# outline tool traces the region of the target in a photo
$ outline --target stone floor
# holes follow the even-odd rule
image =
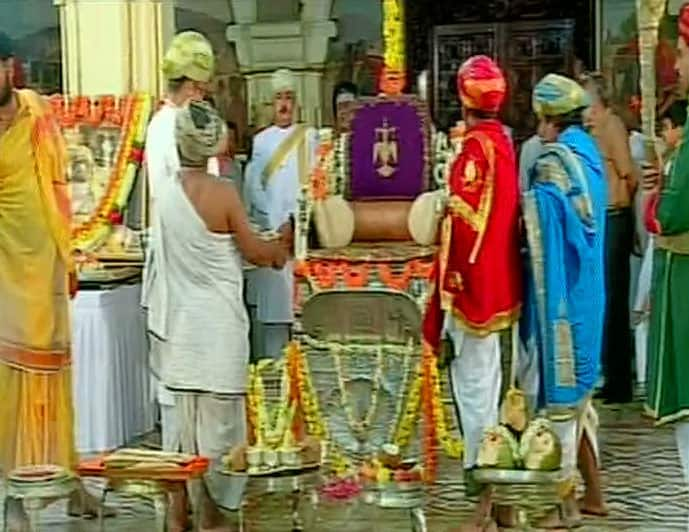
[[[630,531],[661,532],[687,530],[687,516],[689,512],[689,498],[679,466],[671,428],[655,429],[642,417],[638,406],[621,409],[601,408],[601,439],[603,478],[611,514],[609,518],[602,520],[587,520],[581,531]],[[347,504],[320,504],[315,513],[311,500],[303,500],[302,505],[307,520],[314,521],[304,530],[318,532],[399,532],[412,529],[404,512],[380,510],[361,501]],[[465,499],[461,482],[457,480],[460,474],[459,463],[441,462],[440,480],[430,491],[426,510],[429,532],[443,532],[453,529],[472,508]],[[281,532],[290,530],[290,515],[284,496],[257,496],[255,486],[249,489],[246,504],[247,532]],[[119,509],[119,516],[107,522],[105,531],[149,532],[154,530],[154,513],[152,504],[136,500],[112,499]],[[54,532],[98,531],[97,522],[73,520],[63,517],[64,509],[57,505],[44,510],[39,529]]]

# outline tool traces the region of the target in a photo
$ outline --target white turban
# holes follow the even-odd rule
[[[281,69],[274,72],[271,79],[273,94],[285,91],[296,92],[296,81],[293,72],[287,69]]]

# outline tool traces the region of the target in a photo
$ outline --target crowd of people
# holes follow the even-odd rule
[[[466,125],[461,149],[451,167],[447,205],[423,328],[423,340],[438,353],[444,337],[453,345],[449,376],[465,440],[464,477],[468,495],[478,497],[475,519],[462,529],[482,531],[515,524],[516,514],[510,507],[494,508],[491,491],[473,480],[479,447],[485,430],[497,424],[502,380],[500,333],[511,328],[519,360],[518,382],[532,409],[546,412],[562,445],[562,469],[572,475],[562,490],[563,504],[541,524],[548,529],[574,525],[586,514],[607,514],[598,471],[597,418],[592,400],[602,381],[601,398],[610,403],[627,403],[633,398],[633,348],[630,324],[636,326],[637,372],[646,372],[648,413],[659,424],[674,423],[683,467],[689,482],[689,389],[683,383],[689,371],[689,344],[685,339],[689,316],[689,148],[683,141],[687,104],[677,102],[660,117],[666,151],[659,158],[639,151],[611,106],[603,78],[592,73],[576,80],[550,73],[533,90],[533,110],[539,119],[538,131],[523,147],[518,161],[512,138],[498,117],[508,91],[505,76],[492,59],[477,55],[458,70],[457,85]],[[221,509],[239,509],[245,481],[218,476],[215,466],[230,448],[247,440],[245,398],[250,357],[279,359],[293,332],[293,233],[300,183],[314,165],[317,139],[315,129],[294,122],[297,87],[292,72],[282,69],[272,75],[274,123],[254,136],[251,158],[244,172],[232,158],[235,133],[208,101],[207,90],[214,73],[214,52],[204,35],[189,31],[175,36],[163,61],[168,96],[150,123],[145,144],[152,216],[144,274],[142,305],[146,309],[151,343],[151,367],[158,380],[164,450],[204,455],[214,462],[201,485],[200,527],[204,530],[229,530]],[[5,474],[25,464],[52,464],[76,468],[70,364],[69,300],[78,290],[70,242],[70,215],[63,139],[47,105],[34,92],[14,89],[12,42],[0,34],[0,378],[5,395],[0,410],[0,466]],[[680,14],[677,67],[682,95],[689,95],[689,5]],[[171,494],[170,531],[186,530],[189,516],[186,489]],[[10,506],[10,529],[21,530],[27,520],[20,501]],[[333,105],[357,99],[356,87],[347,83],[336,89]],[[95,503],[81,496],[69,505],[73,513],[94,513]],[[631,279],[630,261],[635,245],[644,258],[639,279]],[[574,473],[578,467],[586,484],[584,499],[576,501]],[[636,230],[640,218],[649,235]]]

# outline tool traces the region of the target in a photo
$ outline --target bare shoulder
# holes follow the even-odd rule
[[[210,175],[207,175],[207,185],[209,194],[226,204],[229,202],[239,201],[239,194],[235,185],[232,181],[214,176]]]

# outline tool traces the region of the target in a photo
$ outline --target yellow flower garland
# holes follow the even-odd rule
[[[293,342],[287,347],[285,363],[283,367],[283,380],[282,391],[275,427],[270,423],[265,404],[265,394],[261,373],[270,363],[263,363],[250,368],[248,400],[248,417],[255,431],[257,444],[263,444],[267,439],[276,440],[275,433],[268,439],[267,434],[276,432],[284,410],[289,408],[294,398],[290,396],[290,390],[294,385],[299,391],[299,402],[308,433],[322,441],[331,443],[330,434],[320,408],[316,392],[312,381],[307,358],[297,342]],[[395,430],[391,441],[401,449],[408,447],[421,412],[424,381],[423,374],[423,362],[419,361],[415,369],[414,376],[408,387],[404,409]],[[447,413],[442,403],[442,393],[437,365],[433,364],[431,370],[432,393],[430,394],[437,439],[445,453],[450,457],[456,459],[461,458],[463,451],[463,443],[461,439],[451,435],[447,427]],[[344,476],[352,472],[352,464],[336,446],[329,448],[328,456],[334,473],[338,476]]]
[[[432,406],[436,423],[436,431],[438,439],[443,449],[448,456],[455,459],[461,458],[463,453],[463,444],[462,440],[451,435],[447,427],[447,413],[442,404],[442,394],[437,366],[434,363],[431,367],[431,376],[433,383]],[[421,403],[423,381],[422,368],[422,362],[419,362],[416,369],[416,375],[409,390],[405,411],[398,425],[393,442],[402,449],[408,446],[418,419]]]
[[[74,228],[72,232],[72,243],[73,249],[86,252],[93,251],[101,245],[111,232],[112,224],[111,216],[114,212],[119,212],[125,207],[142,161],[143,148],[147,125],[151,114],[152,104],[152,98],[145,94],[136,94],[131,96],[131,105],[124,120],[121,144],[116,163],[113,169],[108,189],[90,219],[86,222]]]
[[[405,53],[405,38],[403,8],[402,0],[383,0],[383,24],[384,50],[384,62],[387,69],[391,71],[404,72],[406,68]]]

